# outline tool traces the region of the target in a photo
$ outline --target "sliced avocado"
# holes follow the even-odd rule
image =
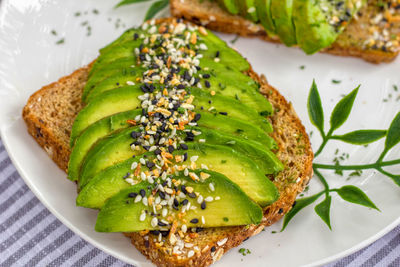
[[[117,113],[139,108],[142,102],[137,98],[144,93],[138,88],[134,91],[133,88],[134,86],[125,86],[127,87],[120,88],[117,93],[112,91],[103,93],[101,96],[95,99],[84,108],[80,111],[75,120],[72,127],[70,139],[70,146],[72,147],[76,139],[82,132],[85,129],[90,125],[103,118]],[[135,86],[138,87],[139,85]]]
[[[203,40],[207,48],[206,50],[200,50],[200,52],[204,58],[214,59],[218,56],[220,63],[231,67],[240,71],[247,71],[250,67],[248,61],[236,51],[228,46],[225,41],[224,41],[209,31],[207,31],[207,36],[197,33],[198,37]],[[136,57],[134,53],[135,48],[138,48],[143,40],[138,38],[138,41],[133,42],[129,41],[115,44],[109,47],[107,51],[100,54],[90,71],[90,77],[100,69],[114,61],[124,58],[126,60],[131,57],[133,65],[136,61]],[[196,49],[194,45],[190,45],[190,47]],[[200,44],[201,40],[197,43]]]
[[[273,35],[272,36],[276,34],[276,31],[271,12],[271,0],[255,0],[255,4],[258,16],[260,20],[260,22],[263,26],[269,35]]]
[[[196,162],[197,166],[205,165],[211,170],[218,172],[224,175],[239,186],[247,195],[261,206],[265,206],[271,204],[279,197],[279,193],[274,185],[258,168],[253,162],[239,152],[219,145],[194,144],[189,144],[189,149],[184,151],[180,150],[174,151],[174,155],[186,153],[188,160],[182,164],[190,164],[190,158],[194,156],[199,156]],[[130,186],[125,177],[133,177],[131,168],[132,162],[138,162],[142,156],[134,158],[130,158],[116,165],[109,167],[95,175],[82,189],[79,194],[76,201],[78,206],[101,209],[105,201],[122,190]],[[146,153],[146,159],[152,160],[155,154],[150,153]],[[141,170],[145,171],[147,169],[144,165]]]
[[[112,165],[123,161],[135,155],[139,155],[145,152],[143,149],[139,150],[132,150],[130,145],[136,140],[131,137],[131,133],[135,130],[135,126],[134,127],[118,131],[106,137],[99,141],[92,147],[83,161],[78,180],[81,188],[85,186],[97,173]],[[219,133],[213,130],[205,130],[205,134],[201,134],[192,141],[198,142],[205,137],[209,137],[204,141],[208,144],[203,144],[197,143],[193,144],[187,143],[192,146],[196,145],[195,149],[212,145],[217,145],[226,146],[227,152],[231,149],[238,154],[245,152],[248,159],[256,164],[263,174],[272,174],[278,171],[282,170],[283,166],[273,153],[266,149],[259,148],[253,143],[230,135]],[[176,134],[181,135],[182,139],[186,138],[186,132],[180,132]]]
[[[332,1],[324,0],[320,1],[314,0],[294,0],[293,7],[293,17],[296,28],[296,34],[299,46],[308,54],[312,54],[331,45],[341,33],[357,11],[361,8],[365,1],[359,0],[336,0]]]
[[[269,102],[259,91],[259,85],[252,79],[248,76],[227,66],[214,62],[214,60],[202,59],[200,62],[207,66],[207,71],[200,70],[198,73],[204,77],[209,77],[206,79],[201,79],[202,86],[205,90],[212,91],[224,96],[229,96],[235,98],[244,104],[250,106],[260,113],[264,113],[269,114],[272,110],[272,106]],[[89,102],[100,94],[106,91],[117,89],[124,86],[128,83],[134,83],[142,74],[145,70],[141,68],[132,68],[131,72],[114,75],[92,86],[91,90],[84,92],[83,99],[84,102]],[[181,71],[181,75],[186,74],[186,71]]]
[[[255,5],[255,0],[236,0],[237,6],[239,7],[239,11],[242,16],[256,23],[259,20],[257,12]]]
[[[281,40],[285,45],[290,46],[297,44],[296,38],[296,34],[295,25],[293,22],[292,14],[293,14],[293,0],[271,0],[271,11],[272,17],[276,30],[276,32],[279,36]]]
[[[128,86],[115,90],[107,91],[93,99],[84,109],[82,109],[76,118],[72,128],[70,145],[72,147],[77,137],[91,124],[105,117],[118,113],[137,108],[140,106],[140,100],[137,98],[144,93],[136,87],[140,85],[133,86]],[[195,97],[193,102],[197,110],[202,110],[206,112],[227,114],[227,116],[253,123],[268,133],[272,131],[272,127],[268,120],[262,116],[249,106],[243,104],[238,100],[232,98],[219,95],[211,96],[210,93],[200,89],[194,88],[190,91]],[[271,108],[261,115],[269,115],[269,112],[273,113]]]
[[[220,6],[226,10],[230,13],[234,15],[237,15],[239,12],[239,8],[236,4],[235,0],[217,0],[217,1],[220,5]]]
[[[244,140],[238,137],[231,135],[226,134],[213,130],[205,128],[197,127],[190,127],[188,128],[202,133],[194,137],[194,141],[201,143],[200,139],[201,140],[205,140],[206,144],[213,144],[224,145],[232,148],[243,155],[245,155],[254,161],[265,174],[277,173],[283,169],[283,165],[279,160],[274,153],[267,149],[260,147],[258,143],[251,140]]]
[[[71,152],[68,168],[68,178],[72,180],[78,180],[79,173],[81,165],[86,155],[90,149],[98,140],[115,131],[132,126],[126,121],[133,119],[138,115],[142,113],[142,109],[137,109],[116,114],[100,120],[86,128],[77,139]],[[258,127],[243,121],[217,114],[213,114],[196,111],[202,117],[197,123],[203,129],[202,133],[206,134],[206,129],[213,129],[222,133],[239,137],[244,140],[255,143],[254,145],[264,149],[278,149],[275,140]]]
[[[220,95],[216,95],[212,96],[209,92],[196,88],[191,88],[191,94],[195,96],[193,103],[197,108],[212,113],[217,113],[242,120],[247,121],[256,125],[267,132],[272,132],[272,127],[267,118],[263,117],[272,114],[273,110],[266,107],[266,111],[260,114],[252,108],[248,106],[241,103],[240,99],[236,99],[229,97],[225,97]]]
[[[191,209],[187,210],[184,216],[186,227],[214,227],[255,224],[260,224],[262,217],[262,209],[255,203],[235,184],[221,174],[205,170],[195,171],[199,176],[201,171],[210,175],[210,177],[204,181],[199,181],[195,182],[184,176],[173,177],[175,179],[184,182],[186,187],[192,187],[194,191],[206,198],[208,196],[219,199],[207,202],[204,209],[198,203],[196,198],[187,197],[178,199],[182,201],[186,199],[195,210]],[[169,229],[172,222],[168,222],[166,217],[158,216],[154,217],[141,215],[147,210],[149,214],[153,210],[141,202],[134,203],[134,199],[130,197],[144,190],[146,199],[153,194],[154,186],[146,182],[143,182],[122,191],[107,201],[101,210],[98,216],[95,229],[100,232],[135,232],[143,230],[156,230]],[[178,214],[182,209],[183,203],[179,203],[178,211],[169,207],[168,214],[176,218]],[[183,222],[177,219],[178,227],[182,227]],[[215,190],[211,191],[210,186],[211,182]],[[160,196],[157,192],[155,197]]]
[[[129,127],[131,125],[126,121],[129,119],[134,119],[136,116],[141,114],[141,110],[139,109],[129,111],[120,113],[100,120],[92,124],[83,131],[81,135],[77,138],[73,148],[70,155],[70,159],[68,165],[68,178],[72,180],[76,180],[78,179],[80,167],[83,160],[89,150],[92,146],[96,142],[113,131],[123,128]]]

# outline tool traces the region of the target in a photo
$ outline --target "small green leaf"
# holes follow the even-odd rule
[[[132,4],[141,2],[150,1],[148,0],[124,0],[120,2],[113,8],[117,8],[121,6]]]
[[[318,216],[326,223],[330,230],[332,230],[330,220],[330,214],[331,200],[331,196],[328,195],[324,200],[315,207],[315,209],[314,209]]]
[[[308,98],[308,111],[311,123],[317,127],[320,132],[323,137],[324,135],[324,115],[320,97],[317,86],[315,82],[315,80],[313,80],[313,81]]]
[[[358,130],[342,135],[333,136],[332,139],[340,140],[347,143],[358,145],[364,145],[369,144],[378,140],[386,136],[387,131],[385,130]]]
[[[355,89],[349,94],[340,100],[335,107],[331,115],[330,122],[331,127],[330,131],[332,132],[338,128],[346,121],[350,114],[352,108],[360,86],[359,86]]]
[[[151,19],[158,13],[162,10],[169,4],[169,0],[161,0],[153,3],[148,10],[145,17],[144,21]]]
[[[355,186],[349,185],[347,185],[335,190],[338,193],[340,197],[346,201],[356,204],[361,205],[378,210],[379,211],[380,211],[376,206],[368,197],[362,190]]]
[[[290,221],[299,211],[308,206],[314,202],[320,197],[323,192],[321,192],[319,193],[309,197],[303,198],[296,200],[296,203],[292,209],[285,215],[282,228],[281,231],[283,231],[286,227]]]
[[[385,146],[385,151],[388,151],[400,142],[400,111],[393,120],[389,128],[386,139]]]

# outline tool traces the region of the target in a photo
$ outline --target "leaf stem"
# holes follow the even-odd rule
[[[331,139],[333,131],[331,128],[328,133],[326,134],[328,135],[322,135],[321,133],[323,140],[323,141],[320,146],[316,153],[314,154],[314,158],[316,158],[322,151],[326,145],[329,140]]]
[[[324,186],[325,190],[324,191],[327,196],[329,194],[329,190],[330,190],[329,186],[326,180],[322,174],[315,168],[314,167],[314,172],[317,176],[321,182]]]
[[[373,169],[377,169],[382,167],[400,164],[400,159],[396,159],[396,160],[378,162],[370,164],[352,165],[336,165],[313,163],[314,170],[317,169],[321,169],[342,170],[352,170]]]

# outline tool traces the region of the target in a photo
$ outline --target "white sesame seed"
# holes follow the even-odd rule
[[[126,178],[128,179],[125,179],[125,181],[132,185],[134,185],[134,180],[130,178]]]
[[[145,178],[147,178],[145,173],[143,172],[141,172],[140,176],[141,174],[141,178],[143,181],[147,179]]]
[[[197,203],[200,204],[203,202],[203,196],[201,195],[199,195],[197,199]]]
[[[209,196],[205,198],[205,201],[207,202],[211,202],[215,199],[211,196]]]
[[[204,216],[201,216],[201,220],[203,225],[205,224],[205,220]]]
[[[206,141],[206,139],[199,139],[198,141],[201,143],[205,143]]]
[[[146,163],[144,159],[145,158],[140,158],[140,163],[143,165],[147,164]]]
[[[126,84],[132,86],[136,84],[132,81],[127,81]]]
[[[191,249],[188,253],[188,258],[190,258],[194,256],[195,252],[192,250]]]
[[[198,160],[199,156],[195,155],[197,156],[192,156],[190,159],[191,162],[196,162]]]
[[[132,171],[133,170],[136,169],[136,168],[138,164],[137,162],[133,162],[131,166]]]
[[[166,217],[168,213],[168,210],[165,208],[163,208],[162,211],[162,217]]]
[[[155,217],[153,217],[151,221],[151,225],[152,227],[156,227],[158,224],[158,219]]]
[[[215,200],[220,200],[220,198],[221,197],[217,196],[216,195]]]
[[[142,199],[142,203],[146,206],[148,206],[148,201],[147,197],[145,197]]]
[[[190,175],[189,174],[189,170],[186,168],[185,167],[184,174],[186,176]]]
[[[213,183],[209,183],[209,187],[211,191],[215,191],[215,189]]]
[[[218,241],[217,244],[219,246],[223,246],[228,240],[228,238],[227,237],[223,239]]]
[[[141,214],[139,219],[140,221],[144,221],[146,217],[146,213],[145,212],[141,212],[143,213]]]
[[[187,232],[187,228],[186,224],[183,224],[181,227],[182,232],[185,233]]]
[[[142,200],[142,196],[141,195],[137,195],[135,199],[134,203],[137,203],[141,201]]]

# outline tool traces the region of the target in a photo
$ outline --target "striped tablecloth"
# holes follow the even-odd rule
[[[130,266],[94,247],[76,235],[64,225],[44,207],[29,189],[12,164],[0,139],[0,265],[5,267],[16,266]],[[328,265],[329,267],[354,266],[400,266],[400,226],[368,247],[335,263]]]

